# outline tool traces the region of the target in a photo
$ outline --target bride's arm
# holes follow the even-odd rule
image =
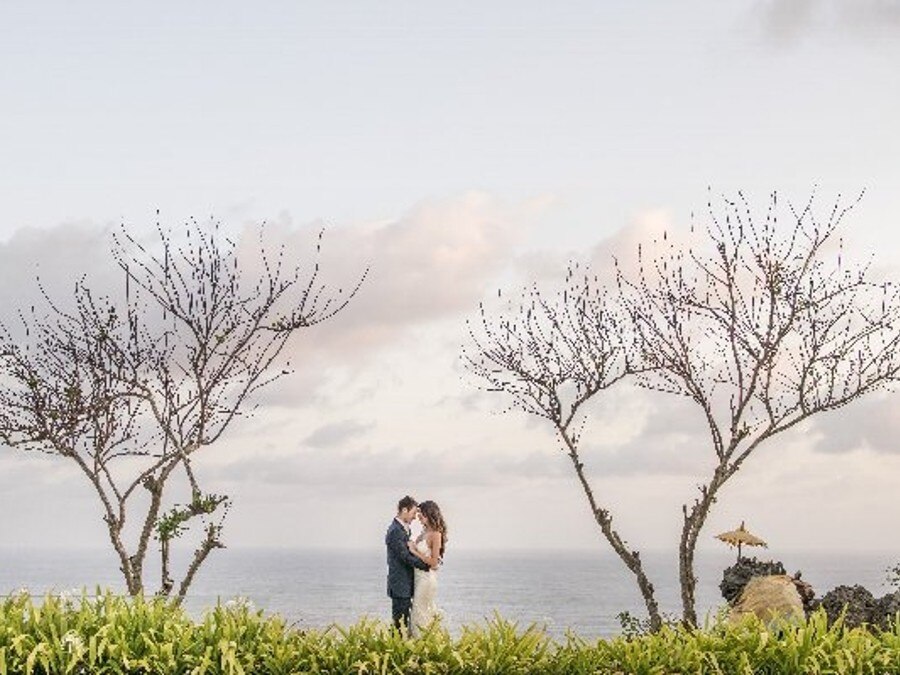
[[[441,547],[441,533],[437,532],[431,532],[426,535],[426,541],[429,547],[429,553],[426,555],[417,550],[410,541],[410,551],[425,563],[432,569],[436,569],[439,565],[441,561],[438,553]]]
[[[415,540],[416,541],[410,540],[407,543],[409,553],[411,554],[420,561],[425,564],[427,563],[428,556],[420,552],[417,547],[417,542],[426,535],[420,535],[419,539]]]

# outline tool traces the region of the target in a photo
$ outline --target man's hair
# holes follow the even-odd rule
[[[408,495],[400,499],[398,503],[398,512],[411,508],[418,506],[417,500]]]

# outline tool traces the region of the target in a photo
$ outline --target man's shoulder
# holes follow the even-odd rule
[[[405,538],[405,530],[399,522],[395,519],[391,523],[386,530],[385,541],[389,548],[396,545],[399,545],[401,541]]]

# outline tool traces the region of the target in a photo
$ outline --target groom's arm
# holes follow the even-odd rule
[[[407,544],[407,540],[402,530],[396,528],[388,535],[388,546],[400,560],[410,567],[415,567],[424,570],[429,570],[430,568],[427,564],[409,551]]]

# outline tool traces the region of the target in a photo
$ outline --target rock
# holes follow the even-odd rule
[[[883,630],[889,630],[893,628],[896,614],[900,611],[900,590],[886,595],[876,600],[870,616],[870,623],[875,626]]]
[[[844,617],[844,624],[848,629],[872,622],[873,613],[875,609],[876,601],[872,593],[860,585],[849,586],[841,585],[825,594],[819,603],[826,613],[830,624],[834,623],[846,607],[846,613]]]
[[[801,574],[799,571],[793,576],[793,581],[801,598],[804,611],[807,617],[816,609],[818,603],[815,598],[815,594],[814,590],[810,584],[801,580]]]
[[[736,564],[724,570],[722,581],[719,586],[723,596],[729,604],[734,605],[751,578],[786,574],[783,564],[779,562],[769,561],[760,561],[755,558],[750,559],[743,557],[738,560]]]
[[[730,621],[737,622],[749,614],[753,614],[765,622],[781,619],[802,621],[805,617],[803,604],[793,578],[784,574],[778,575],[752,577],[744,588],[739,599],[730,612]]]

